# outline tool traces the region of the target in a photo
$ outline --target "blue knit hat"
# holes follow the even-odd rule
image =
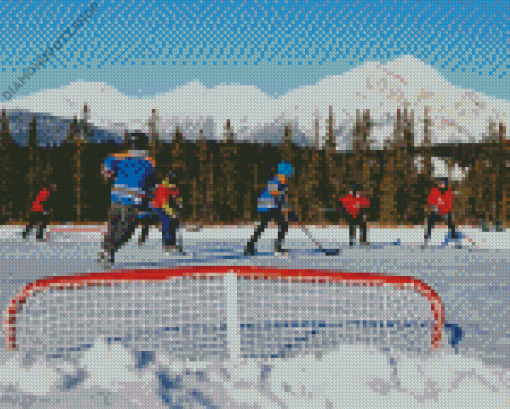
[[[284,161],[283,161],[278,164],[278,174],[281,174],[287,176],[292,176],[293,172],[293,168],[291,164]]]

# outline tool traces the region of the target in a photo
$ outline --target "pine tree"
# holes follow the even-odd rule
[[[25,217],[28,219],[30,207],[38,192],[41,187],[43,182],[40,177],[43,173],[42,165],[39,150],[37,146],[37,120],[36,115],[34,115],[30,124],[29,131],[28,161],[29,168],[26,177],[28,185],[28,196],[26,200]]]
[[[453,180],[451,176],[456,164],[454,157],[448,157],[447,161],[449,178],[454,198],[452,206],[452,209],[455,220],[454,219],[455,224],[461,225],[465,223],[468,217],[467,212],[467,197],[468,185],[465,177],[461,181]]]
[[[204,223],[211,224],[215,221],[214,194],[214,153],[212,149],[208,149],[208,144],[203,139],[203,132],[202,130],[200,141],[200,156],[201,160],[200,177],[202,188],[203,196],[201,203],[203,207],[203,212],[201,220],[203,225]]]
[[[324,170],[324,162],[320,150],[319,119],[315,119],[315,132],[313,145],[311,149],[306,149],[302,155],[302,163],[301,174],[298,180],[298,199],[300,220],[313,223],[318,223],[322,225],[325,223],[324,202],[319,198],[320,188],[320,184]]]
[[[314,224],[317,223],[323,225],[325,221],[325,213],[322,209],[325,207],[325,203],[318,198],[319,184],[322,178],[324,163],[320,149],[319,123],[319,119],[316,119],[315,126],[315,146],[310,153],[310,158],[308,162],[307,171],[306,190],[310,195],[309,197],[311,201],[311,209],[310,213],[311,219]]]
[[[91,136],[88,122],[89,118],[89,112],[88,108],[87,103],[84,103],[83,112],[83,117],[81,126],[83,134],[81,139],[86,143],[88,143]]]
[[[418,218],[427,221],[431,214],[431,209],[426,205],[426,201],[431,188],[433,185],[432,160],[432,132],[431,127],[433,124],[431,118],[431,108],[425,105],[424,110],[423,133],[424,134],[422,146],[421,145],[419,158],[421,162],[421,168],[420,175],[417,176],[418,181],[416,184],[415,192],[418,197],[418,204],[416,210]]]
[[[419,201],[421,196],[417,190],[418,174],[415,167],[414,154],[415,150],[414,129],[414,111],[409,112],[405,108],[404,113],[402,132],[404,147],[403,151],[402,176],[400,189],[402,193],[401,197],[404,202],[399,204],[403,210],[404,224],[414,224],[416,216],[414,211],[419,205],[423,205]]]
[[[259,175],[259,156],[255,154],[253,164],[253,186],[248,185],[246,201],[248,205],[245,210],[245,221],[249,223],[253,222],[252,214],[256,211],[256,205],[254,210],[251,203],[255,202],[252,200],[253,196],[251,195],[258,195],[262,187],[259,183],[260,180]],[[260,147],[260,146],[256,138],[253,146],[256,148]],[[262,151],[258,150],[257,154]]]
[[[237,224],[238,210],[236,185],[240,178],[238,166],[238,158],[237,143],[235,139],[235,135],[231,126],[230,119],[227,119],[224,129],[224,137],[225,141],[220,145],[220,151],[221,165],[219,169],[218,187],[217,192],[219,193],[218,198],[221,205],[223,216],[225,222],[231,222],[233,217],[233,222]]]
[[[498,137],[495,123],[491,120],[489,124],[489,132],[484,141],[484,146],[482,158],[482,164],[484,180],[484,191],[483,198],[485,205],[485,220],[494,223],[498,220],[497,197],[497,181],[499,173],[496,159],[494,154],[495,152],[495,143],[498,139]]]
[[[370,118],[370,110],[365,110],[362,116],[359,108],[356,112],[356,120],[353,137],[353,156],[355,163],[354,170],[355,168],[355,173],[353,182],[362,186],[362,189],[368,197],[373,193],[370,186],[370,175],[371,163],[369,158],[370,154],[370,137],[373,124]]]
[[[381,204],[381,223],[386,224],[394,224],[407,219],[407,209],[404,203],[400,202],[401,208],[404,204],[404,214],[399,214],[398,209],[397,192],[401,191],[406,188],[405,184],[410,173],[410,167],[414,168],[414,162],[409,151],[410,138],[408,129],[407,131],[409,117],[405,108],[403,115],[400,109],[397,109],[397,116],[394,128],[392,141],[390,141],[390,148],[385,153],[386,158],[385,162],[386,166],[383,173],[383,177],[381,189],[382,193]],[[407,201],[407,194],[404,194],[402,201]]]
[[[311,163],[316,144],[314,144],[311,148],[306,148],[301,156],[301,161],[303,165],[301,170],[301,174],[298,183],[298,189],[299,193],[298,198],[298,214],[300,218],[300,221],[312,221],[314,217],[313,207],[318,206],[315,199],[313,191],[312,168]]]
[[[78,123],[77,116],[74,116],[74,118],[70,125],[70,127],[68,131],[67,132],[67,136],[65,142],[66,144],[70,143],[74,143],[78,136]]]
[[[200,182],[201,160],[201,148],[200,144],[203,143],[203,131],[204,130],[200,129],[199,134],[199,138],[194,144],[193,155],[192,162],[193,162],[191,186],[191,194],[190,203],[192,211],[192,222],[194,225],[201,224],[201,218],[200,214],[202,213],[200,200],[201,200],[203,195]]]
[[[294,170],[294,173],[292,177],[288,178],[288,187],[289,209],[299,214],[299,198],[300,194],[298,188],[299,188],[301,176],[298,171],[298,165],[296,149],[295,145],[292,139],[292,127],[290,123],[284,127],[284,139],[282,144],[278,148],[279,157],[292,165]]]
[[[256,173],[258,168],[257,161],[255,155],[251,156],[250,155],[257,146],[257,142],[249,144],[250,147],[246,146],[247,150],[248,160],[247,167],[249,167],[249,171],[245,174],[243,179],[246,187],[245,192],[244,199],[243,222],[246,223],[252,223],[253,205],[253,199],[258,189],[257,184],[257,177]],[[253,175],[250,173],[253,172]]]
[[[498,137],[499,141],[498,158],[499,165],[498,180],[499,185],[497,189],[501,194],[500,200],[501,216],[501,221],[506,227],[508,218],[508,202],[510,198],[510,141],[507,137],[506,130],[506,126],[500,122],[499,124]]]
[[[371,118],[370,109],[363,112],[363,147],[364,145],[363,154],[364,158],[363,167],[363,184],[366,195],[372,198],[375,194],[374,181],[375,177],[380,173],[379,163],[377,159],[377,155],[371,148],[371,135],[374,124]]]
[[[328,184],[329,196],[325,204],[330,205],[334,200],[338,198],[339,190],[339,176],[337,173],[337,168],[333,163],[336,150],[336,142],[334,128],[335,122],[333,114],[333,108],[331,104],[329,107],[329,113],[327,121],[327,128],[325,146],[325,161],[321,170],[326,173],[327,177],[326,178]],[[322,211],[320,217],[319,217],[321,225],[325,225],[326,220],[324,211]],[[334,203],[336,206],[336,201]]]
[[[82,187],[83,176],[82,159],[89,137],[88,121],[89,113],[87,105],[85,102],[83,110],[83,118],[80,132],[76,132],[74,141],[75,145],[74,149],[75,151],[73,157],[73,169],[75,173],[73,174],[74,180],[74,189],[76,197],[76,209],[77,221],[79,224],[82,220],[83,210],[89,206],[85,204],[85,191]]]
[[[506,167],[503,164],[503,154],[505,147],[505,136],[506,130],[501,122],[498,127],[495,122],[491,120],[489,124],[489,132],[483,139],[483,152],[481,156],[482,162],[482,177],[484,185],[483,196],[485,220],[494,223],[500,223],[505,215],[506,210],[502,209],[505,197],[503,180],[502,176]]]
[[[484,144],[482,143],[479,147],[479,153],[476,158],[474,168],[471,169],[468,179],[468,192],[474,209],[474,219],[481,219],[485,223],[487,216],[485,213],[486,211],[485,190],[487,181],[485,180],[487,166],[484,149]]]
[[[2,126],[0,144],[2,148],[5,147],[9,146],[12,142],[12,140],[9,125],[9,118],[6,112],[5,108],[3,108],[2,111],[1,128]]]
[[[3,108],[2,113],[0,148],[0,172],[2,176],[0,179],[0,202],[1,218],[0,223],[4,224],[7,221],[13,218],[13,197],[12,193],[14,176],[13,162],[11,156],[11,145],[12,141],[9,126],[9,119],[4,108]]]
[[[208,220],[212,222],[212,202],[206,201],[209,197],[208,195],[211,189],[209,177],[212,171],[208,172],[209,168],[211,168],[212,162],[208,156],[207,144],[204,140],[203,129],[200,129],[199,134],[199,139],[197,143],[198,157],[198,180],[196,184],[196,200],[194,212],[196,221],[199,225],[204,225]]]
[[[161,169],[160,162],[157,158],[160,148],[159,132],[158,131],[159,116],[157,114],[156,109],[152,109],[152,114],[151,118],[148,123],[149,127],[149,134],[150,138],[149,147],[149,155],[156,163],[156,174],[158,179],[161,179],[164,175],[163,169]]]
[[[431,146],[432,148],[431,139],[431,127],[432,123],[430,115],[430,108],[426,105],[424,108],[424,137],[422,149],[423,168],[421,173],[426,177],[431,180],[432,178],[432,157]]]
[[[477,189],[477,209],[481,214],[484,224],[494,222],[495,210],[495,197],[493,163],[490,151],[491,151],[490,147],[495,138],[495,123],[490,119],[488,133],[483,133],[480,146],[481,150],[475,169],[477,175],[473,178],[479,185]]]
[[[315,149],[319,149],[320,147],[320,143],[319,124],[319,120],[318,117],[315,121],[315,128],[314,137],[313,148]]]
[[[179,188],[181,196],[185,196],[184,193],[184,189],[188,183],[187,165],[186,150],[186,143],[182,133],[178,124],[175,129],[174,137],[172,143],[170,144],[171,154],[171,162],[170,169],[177,173],[176,174],[179,185]],[[184,216],[187,213],[183,212]]]
[[[173,143],[172,144],[172,151],[173,167],[181,171],[185,171],[186,167],[185,148],[184,144],[185,144],[184,138],[179,126],[176,126]]]
[[[345,162],[336,151],[337,144],[335,127],[336,123],[333,113],[333,108],[330,104],[327,124],[327,128],[325,148],[325,158],[324,171],[326,172],[327,176],[329,194],[326,204],[333,207],[338,207],[338,200],[341,194],[341,183],[345,178]],[[323,218],[322,225],[326,221],[324,220],[325,214],[323,214]]]

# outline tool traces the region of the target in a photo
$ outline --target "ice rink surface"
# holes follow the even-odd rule
[[[464,336],[456,354],[450,349],[441,350],[432,361],[420,362],[410,357],[401,357],[397,360],[364,347],[345,348],[318,358],[303,357],[271,364],[230,362],[220,365],[212,363],[175,363],[170,355],[160,354],[141,368],[136,365],[140,358],[131,355],[118,345],[97,344],[77,362],[58,363],[33,361],[16,353],[1,352],[0,403],[12,407],[23,402],[34,407],[74,407],[56,404],[57,395],[64,400],[93,404],[99,407],[137,407],[136,394],[152,390],[153,407],[178,407],[177,400],[192,397],[183,407],[223,407],[217,397],[222,396],[234,407],[298,407],[302,404],[328,408],[341,407],[346,398],[335,393],[343,391],[361,394],[353,402],[392,407],[404,403],[418,407],[434,407],[439,403],[475,407],[478,398],[494,403],[493,408],[508,406],[510,393],[510,315],[508,310],[510,283],[510,233],[485,232],[469,227],[459,227],[460,231],[474,241],[475,245],[464,238],[459,249],[451,242],[445,242],[446,228],[433,230],[430,248],[422,249],[423,228],[368,229],[370,247],[348,247],[348,228],[309,228],[313,238],[326,249],[340,249],[338,256],[327,256],[314,245],[299,227],[291,227],[283,246],[291,251],[287,257],[275,256],[272,249],[277,229],[267,228],[258,243],[256,256],[246,258],[242,252],[253,231],[253,227],[235,227],[205,228],[198,232],[182,231],[185,256],[164,254],[161,245],[161,232],[151,228],[147,242],[139,247],[137,242],[140,229],[117,254],[115,269],[164,268],[179,265],[255,265],[307,269],[336,269],[342,271],[414,276],[431,286],[440,296],[446,309],[446,321],[462,326]],[[12,297],[27,283],[49,276],[105,271],[95,260],[100,249],[104,227],[92,226],[50,226],[49,242],[37,243],[33,234],[26,242],[21,237],[22,226],[3,226],[0,230],[1,307],[3,311]],[[363,403],[359,398],[363,393],[371,397]],[[343,388],[335,387],[332,379],[343,384]],[[121,406],[129,400],[131,406]]]

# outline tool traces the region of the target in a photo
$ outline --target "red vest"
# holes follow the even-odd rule
[[[155,196],[152,202],[152,208],[162,208],[164,204],[168,204],[169,200],[169,195],[178,195],[179,193],[178,188],[173,187],[168,187],[163,184],[157,185],[154,195]]]
[[[46,201],[50,194],[50,190],[49,192],[46,188],[43,188],[38,194],[36,197],[35,201],[34,201],[30,210],[34,212],[41,212],[44,210],[42,205],[41,203],[45,201]]]
[[[360,208],[367,208],[371,205],[369,199],[363,196],[359,198],[357,198],[350,194],[344,197],[339,199],[343,204],[347,211],[352,217],[356,218],[359,214]]]
[[[430,193],[428,197],[428,205],[438,205],[438,215],[447,215],[452,209],[452,195],[451,188],[449,188],[443,193],[437,188],[433,188]]]

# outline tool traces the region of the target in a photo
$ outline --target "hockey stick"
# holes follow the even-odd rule
[[[459,243],[462,239],[465,239],[473,245],[471,246],[477,246],[477,242],[476,242],[469,236],[463,232],[457,232],[456,235],[461,235],[461,237],[459,237],[456,239]],[[480,242],[485,243],[485,241],[483,238]],[[452,240],[452,242],[455,242],[455,240]],[[458,245],[460,244],[455,244]],[[462,245],[461,243],[460,245]]]
[[[320,208],[322,209],[318,209],[318,210],[326,212],[331,212],[335,211],[338,212],[345,210],[342,208]]]
[[[185,255],[186,255],[186,253],[183,249],[183,233],[181,229],[179,229],[178,236],[178,249],[180,254]]]
[[[324,249],[320,243],[315,240],[309,231],[306,226],[302,225],[300,227],[305,234],[323,253],[327,255],[337,255],[339,254],[339,250],[330,250]],[[287,214],[286,218],[287,222],[298,222],[299,218],[295,212],[291,211]]]
[[[309,231],[306,226],[301,226],[302,229],[305,234],[321,251],[325,254],[329,256],[334,256],[339,254],[339,250],[338,249],[334,250],[330,250],[324,249],[320,243],[316,241],[315,240]]]

